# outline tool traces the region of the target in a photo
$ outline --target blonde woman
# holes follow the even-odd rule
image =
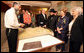
[[[69,19],[66,15],[65,17],[66,13],[66,12],[63,8],[60,13],[61,13],[61,17],[58,18],[58,21],[56,27],[57,27],[56,31],[57,29],[57,38],[58,38],[64,41],[65,43],[61,45],[58,45],[57,48],[60,49],[61,47],[61,52],[65,51],[65,44],[67,43],[68,37],[67,38],[68,29]]]

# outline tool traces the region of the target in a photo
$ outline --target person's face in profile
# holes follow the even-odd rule
[[[50,11],[50,15],[53,15],[55,13],[51,12]]]
[[[57,15],[57,12],[55,12],[54,15]]]
[[[25,10],[22,10],[23,15],[25,12]]]
[[[39,14],[41,14],[41,11],[39,11]]]
[[[60,12],[61,16],[66,14],[62,11]]]
[[[74,10],[71,12],[73,16],[78,15],[78,12],[75,10]]]
[[[42,8],[42,13],[46,14],[45,13],[45,10],[43,9]]]
[[[21,10],[21,6],[19,5],[14,5],[15,9],[17,10]]]

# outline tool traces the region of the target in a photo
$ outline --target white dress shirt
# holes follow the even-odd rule
[[[17,16],[15,12],[15,9],[12,7],[6,11],[4,19],[4,23],[6,28],[18,29],[20,25],[18,22],[18,20]]]

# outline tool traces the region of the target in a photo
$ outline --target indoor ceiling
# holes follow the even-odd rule
[[[51,1],[43,1],[41,2],[51,3]]]
[[[50,1],[32,1],[34,2],[30,1],[1,1],[9,5],[10,3],[12,5],[13,2],[18,2],[22,5],[33,6],[46,7],[50,7],[51,5]]]
[[[64,1],[1,1],[11,7],[13,3],[14,2],[18,2],[23,6],[30,6],[33,7],[31,6],[35,7],[48,8],[50,7],[52,3],[59,3]]]

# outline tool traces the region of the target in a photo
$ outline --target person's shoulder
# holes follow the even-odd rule
[[[14,9],[12,7],[5,12],[10,13],[14,12]]]
[[[80,15],[81,18],[83,18],[83,15]]]
[[[60,16],[61,15],[57,15],[58,19]]]
[[[51,18],[51,14],[50,16],[49,14],[48,19]]]
[[[19,14],[22,15],[24,14]]]
[[[64,18],[69,18],[66,16],[64,16]]]
[[[46,16],[48,15],[46,14],[45,14]]]
[[[66,16],[63,18],[68,19],[70,18]]]
[[[78,18],[78,20],[83,20],[83,15],[79,15]]]
[[[39,14],[39,15],[43,15],[41,14],[43,13]]]
[[[23,14],[20,14],[20,16],[23,16]]]
[[[40,14],[35,14],[38,16]]]

